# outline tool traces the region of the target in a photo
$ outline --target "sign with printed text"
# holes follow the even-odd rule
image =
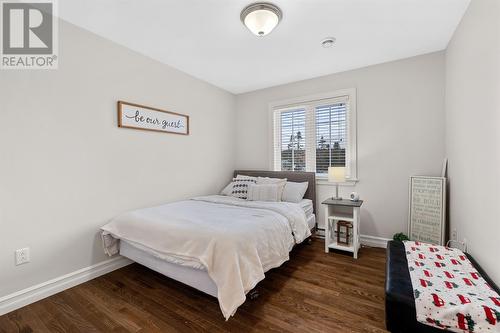
[[[444,245],[445,240],[446,186],[446,178],[440,177],[410,176],[410,196],[409,219],[409,236],[411,240],[424,242],[441,245]]]
[[[57,69],[58,65],[58,31],[57,4],[56,0],[39,0],[21,1],[5,0],[0,2],[1,34],[0,32],[1,44],[0,52],[1,56],[0,69]]]
[[[158,109],[136,104],[120,101],[118,103],[118,125],[119,127],[153,131],[178,134],[187,135],[189,134],[189,116],[168,111]]]

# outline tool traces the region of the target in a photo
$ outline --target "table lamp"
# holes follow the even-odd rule
[[[345,167],[329,167],[328,170],[328,181],[336,184],[336,193],[335,197],[331,198],[334,200],[342,200],[342,199],[339,195],[338,190],[339,192],[339,183],[344,182],[345,180]]]

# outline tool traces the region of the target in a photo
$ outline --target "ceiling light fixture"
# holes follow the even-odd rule
[[[244,25],[255,35],[260,37],[264,36],[268,34],[278,25],[282,18],[282,13],[280,8],[273,4],[264,2],[258,2],[250,5],[243,9],[240,15],[241,20]]]
[[[335,43],[336,42],[336,38],[332,37],[326,37],[328,38],[324,38],[321,42],[322,47],[324,48],[328,48],[332,47]]]

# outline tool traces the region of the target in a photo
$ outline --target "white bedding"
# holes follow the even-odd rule
[[[195,198],[191,200],[176,202],[156,207],[138,210],[120,215],[102,228],[105,251],[110,255],[118,253],[119,247],[118,239],[123,239],[162,255],[164,260],[174,263],[191,267],[204,267],[217,287],[219,304],[225,318],[228,319],[245,300],[245,294],[264,278],[264,272],[280,265],[289,259],[289,252],[295,243],[299,243],[311,235],[304,211],[299,204],[284,202],[271,202],[247,201],[231,197],[215,195]]]
[[[309,218],[313,215],[314,211],[313,206],[313,201],[309,199],[302,199],[298,204],[301,206],[305,213],[307,218]]]
[[[310,230],[314,229],[316,225],[316,221],[314,213],[313,215],[309,216],[307,219],[307,223],[309,227]]]

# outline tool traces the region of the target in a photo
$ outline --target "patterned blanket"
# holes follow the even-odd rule
[[[461,250],[417,242],[407,241],[404,242],[414,294],[417,318],[421,323],[454,332],[500,332],[500,297],[480,275]]]

